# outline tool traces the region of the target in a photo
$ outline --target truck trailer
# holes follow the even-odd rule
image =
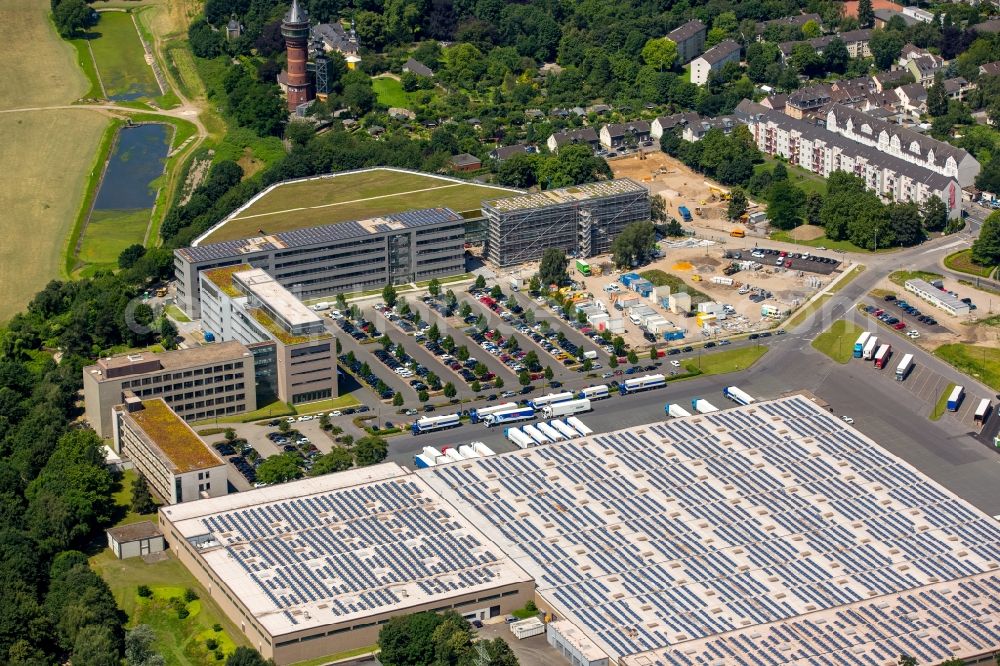
[[[676,403],[670,403],[665,406],[665,411],[668,416],[676,418],[679,418],[691,416],[691,413]]]
[[[471,448],[480,456],[483,457],[496,455],[492,449],[482,442],[475,441],[470,444]]]
[[[518,407],[517,403],[511,402],[504,403],[470,410],[470,421],[473,423],[478,423],[484,420],[487,415],[506,410],[513,409]]]
[[[742,390],[735,386],[731,386],[723,388],[723,395],[727,398],[735,402],[740,405],[748,405],[755,402],[754,398]]]
[[[542,434],[554,442],[561,441],[567,438],[562,433],[545,422],[540,422],[536,426]]]
[[[577,397],[581,399],[586,398],[592,401],[597,400],[605,399],[610,397],[610,392],[607,385],[594,385],[583,389],[578,395]]]
[[[685,206],[679,206],[678,210],[684,222],[691,222],[693,218],[689,209]]]
[[[953,412],[957,412],[961,404],[964,394],[964,388],[961,386],[955,386],[950,395],[947,401],[947,410]]]
[[[535,414],[534,410],[530,407],[518,407],[492,413],[485,416],[483,423],[488,427],[533,419]]]
[[[553,393],[527,400],[527,404],[534,409],[541,409],[543,406],[566,401],[572,400],[576,397],[572,392],[566,391],[567,392]]]
[[[900,362],[897,366],[895,373],[895,377],[896,381],[904,381],[913,367],[913,354],[905,354]]]
[[[581,420],[574,416],[572,416],[565,419],[566,423],[580,433],[581,436],[586,436],[592,434],[594,431],[584,424]]]
[[[533,440],[538,444],[548,444],[552,441],[534,425],[529,424],[522,427],[522,432]]]
[[[655,374],[626,380],[620,384],[620,391],[621,395],[626,395],[646,390],[654,389],[666,386],[666,380],[663,374]]]
[[[411,429],[413,434],[417,435],[438,430],[461,426],[461,421],[458,414],[431,417],[422,417],[412,424]]]
[[[878,347],[878,338],[872,334],[867,341],[863,349],[862,356],[862,360],[872,360],[875,353]]]
[[[892,354],[891,345],[889,344],[882,344],[879,348],[874,357],[874,368],[881,369],[885,367]]]
[[[863,352],[868,340],[871,336],[871,332],[865,331],[859,337],[854,345],[853,354],[854,358],[862,358]]]
[[[424,454],[417,454],[414,458],[414,462],[416,469],[422,469],[432,467],[437,464],[436,459],[428,456]]]
[[[573,439],[579,436],[578,432],[564,422],[558,419],[554,419],[549,422],[549,425],[558,431],[567,439]]]
[[[542,409],[543,414],[546,419],[569,416],[590,411],[592,410],[591,401],[587,398],[573,400],[545,405]]]
[[[989,399],[982,399],[979,404],[974,414],[974,421],[976,424],[983,425],[987,419],[989,415],[991,404]]]
[[[719,411],[716,407],[706,400],[699,398],[692,399],[692,408],[700,414],[706,414]]]
[[[534,441],[517,427],[512,427],[505,429],[504,434],[506,438],[520,448],[524,449],[534,445]]]

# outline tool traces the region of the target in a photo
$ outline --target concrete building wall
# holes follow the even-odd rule
[[[695,58],[691,64],[691,82],[697,85],[705,85],[708,81],[711,71],[720,70],[729,62],[739,62],[740,58],[740,51],[736,50],[723,58],[715,62],[710,62],[703,57]]]

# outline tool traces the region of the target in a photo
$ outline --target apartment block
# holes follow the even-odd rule
[[[200,274],[201,309],[204,329],[212,332],[221,340],[234,340],[246,345],[254,356],[254,377],[258,404],[268,404],[276,399],[293,404],[298,404],[337,397],[338,392],[335,341],[319,316],[307,307],[264,270],[243,265],[205,271]]]
[[[922,167],[942,175],[954,178],[961,187],[972,186],[980,170],[980,163],[965,150],[937,140],[909,128],[874,118],[860,111],[836,104],[827,114],[826,128],[855,142],[872,147],[888,155]]]
[[[465,220],[457,213],[445,207],[410,211],[373,218],[281,232],[264,236],[202,245],[174,250],[178,305],[191,317],[200,318],[198,273],[204,270],[246,263],[265,270],[283,286],[293,290],[302,299],[379,288],[387,284],[402,284],[464,273]]]
[[[714,46],[699,57],[692,61],[690,73],[691,82],[701,86],[707,83],[711,72],[720,70],[729,62],[739,63],[740,59],[741,47],[737,42],[727,39]]]
[[[667,34],[667,38],[673,41],[677,47],[677,64],[685,65],[703,52],[707,34],[707,26],[699,20],[695,19],[684,24]]]
[[[136,470],[144,476],[154,494],[169,505],[212,497],[228,495],[227,464],[219,455],[200,439],[193,429],[170,408],[163,399],[142,400],[132,394],[125,396],[124,404],[114,407],[113,449],[132,461]]]
[[[254,373],[253,356],[249,349],[240,342],[235,341],[161,353],[135,352],[98,359],[96,363],[83,369],[83,382],[86,418],[97,433],[106,438],[112,436],[112,408],[124,402],[124,391],[130,391],[142,399],[162,398],[183,419],[192,421],[232,415],[255,410],[257,406],[253,384]]]
[[[650,220],[650,204],[647,188],[627,178],[604,181],[486,201],[481,205],[489,226],[486,248],[487,258],[496,265],[503,267],[539,259],[546,248],[554,247],[584,258],[608,252],[615,237],[631,222]]]
[[[874,191],[885,201],[909,201],[922,203],[932,196],[937,196],[945,203],[950,219],[961,215],[961,187],[954,177],[942,175],[917,164],[880,151],[876,148],[852,141],[842,135],[751,102],[744,99],[737,107],[736,113],[751,131],[760,150],[770,155],[784,157],[789,163],[825,177],[838,170],[849,172],[863,178],[868,188]]]

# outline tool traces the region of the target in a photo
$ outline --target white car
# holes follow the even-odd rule
[[[313,416],[309,415],[304,415],[299,417],[298,417],[297,421],[302,422],[312,420]]]
[[[854,419],[846,415],[845,415],[841,417],[843,421],[848,424],[852,424],[854,423]]]
[[[342,411],[337,410],[329,413],[328,412],[328,417],[338,417],[342,415]]]
[[[920,337],[920,332],[916,330],[910,330],[907,334],[911,339],[915,339]]]
[[[670,362],[671,366],[676,367],[680,367],[680,365],[679,361],[675,360],[671,360]]]

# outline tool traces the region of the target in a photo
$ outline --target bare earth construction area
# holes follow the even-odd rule
[[[479,212],[481,200],[517,192],[504,188],[479,185],[453,179],[390,169],[373,169],[286,183],[276,186],[208,235],[200,244],[257,236],[260,230],[271,233],[365,218],[421,208],[446,207],[460,213]]]

